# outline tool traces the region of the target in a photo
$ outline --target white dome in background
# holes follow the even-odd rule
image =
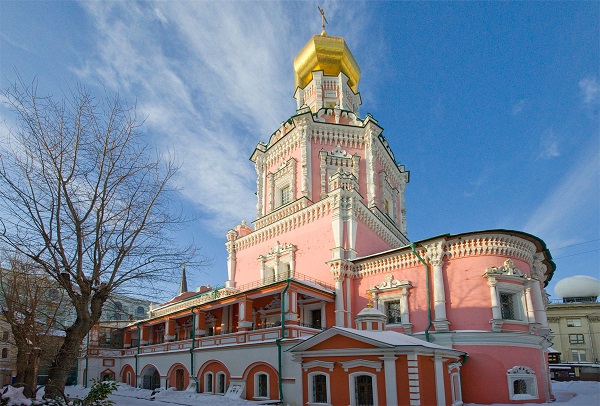
[[[555,286],[554,291],[556,296],[562,298],[585,297],[593,297],[600,296],[600,280],[591,276],[581,275],[575,275],[577,276],[568,277],[559,281]]]

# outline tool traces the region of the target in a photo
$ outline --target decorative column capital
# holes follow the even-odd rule
[[[426,250],[424,257],[429,260],[433,266],[442,266],[444,258],[447,254],[445,250],[445,246],[446,240],[442,240],[424,246]]]

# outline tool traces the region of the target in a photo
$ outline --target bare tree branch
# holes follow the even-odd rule
[[[127,284],[145,285],[157,280],[169,278],[180,263],[193,261],[194,250],[177,248],[170,237],[169,231],[181,224],[181,217],[172,211],[172,199],[178,196],[168,184],[178,169],[172,161],[164,161],[145,144],[135,109],[126,107],[117,95],[98,102],[84,86],[79,85],[66,97],[57,102],[50,97],[37,97],[37,82],[28,86],[20,79],[3,93],[4,102],[10,105],[18,118],[18,127],[10,130],[10,141],[0,148],[0,243],[5,249],[29,259],[64,289],[76,311],[76,321],[66,329],[67,337],[49,377],[53,385],[63,388],[66,380],[66,371],[76,356],[79,343],[100,317],[104,303],[112,292]]]

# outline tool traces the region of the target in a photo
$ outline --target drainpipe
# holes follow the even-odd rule
[[[431,301],[430,280],[430,267],[417,252],[415,248],[416,244],[411,242],[410,247],[413,253],[426,268],[426,283],[427,303],[428,325],[425,331],[425,338],[427,342],[430,342],[429,331],[432,325]]]
[[[89,336],[91,331],[87,333],[86,346],[85,364],[84,379],[84,388],[88,388],[87,387],[89,372],[88,364],[89,346]]]
[[[139,322],[136,326],[138,331],[138,336],[137,351],[135,355],[135,371],[136,387],[140,387],[138,382],[139,378],[138,373],[138,356],[140,352],[141,340],[141,328]]]
[[[191,367],[190,371],[192,375],[192,379],[194,379],[196,387],[196,392],[198,392],[199,388],[199,384],[197,379],[194,373],[194,352],[193,354],[195,347],[195,332],[196,320],[195,307],[191,309],[192,315],[192,345],[190,349],[190,367]]]
[[[285,336],[285,295],[290,285],[290,280],[288,277],[286,285],[282,293],[281,308],[281,338],[276,339],[276,342],[278,350],[278,379],[279,395],[281,402],[283,399],[283,394],[282,387],[283,389],[282,372],[282,356],[281,341]]]

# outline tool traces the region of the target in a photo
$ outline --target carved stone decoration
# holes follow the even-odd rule
[[[507,370],[507,374],[512,375],[512,374],[525,375],[535,375],[535,372],[530,368],[526,366],[515,366]]]
[[[515,264],[513,262],[510,258],[505,261],[503,266],[497,267],[493,267],[487,268],[484,277],[493,276],[513,276],[523,278],[528,278],[526,274],[525,274],[513,265]]]
[[[453,363],[449,363],[447,366],[448,373],[450,374],[453,372],[459,372],[462,365],[461,362],[455,362]]]
[[[444,249],[445,245],[444,241],[428,244],[426,247],[425,259],[426,257],[430,261],[432,265],[437,266],[442,265],[444,258],[447,254]]]
[[[275,295],[273,299],[269,304],[265,306],[265,310],[281,309],[281,299],[279,295]]]
[[[389,274],[385,276],[385,280],[372,288],[379,290],[383,290],[396,289],[402,287],[412,287],[411,282],[407,280],[401,280],[394,279],[393,275]]]

